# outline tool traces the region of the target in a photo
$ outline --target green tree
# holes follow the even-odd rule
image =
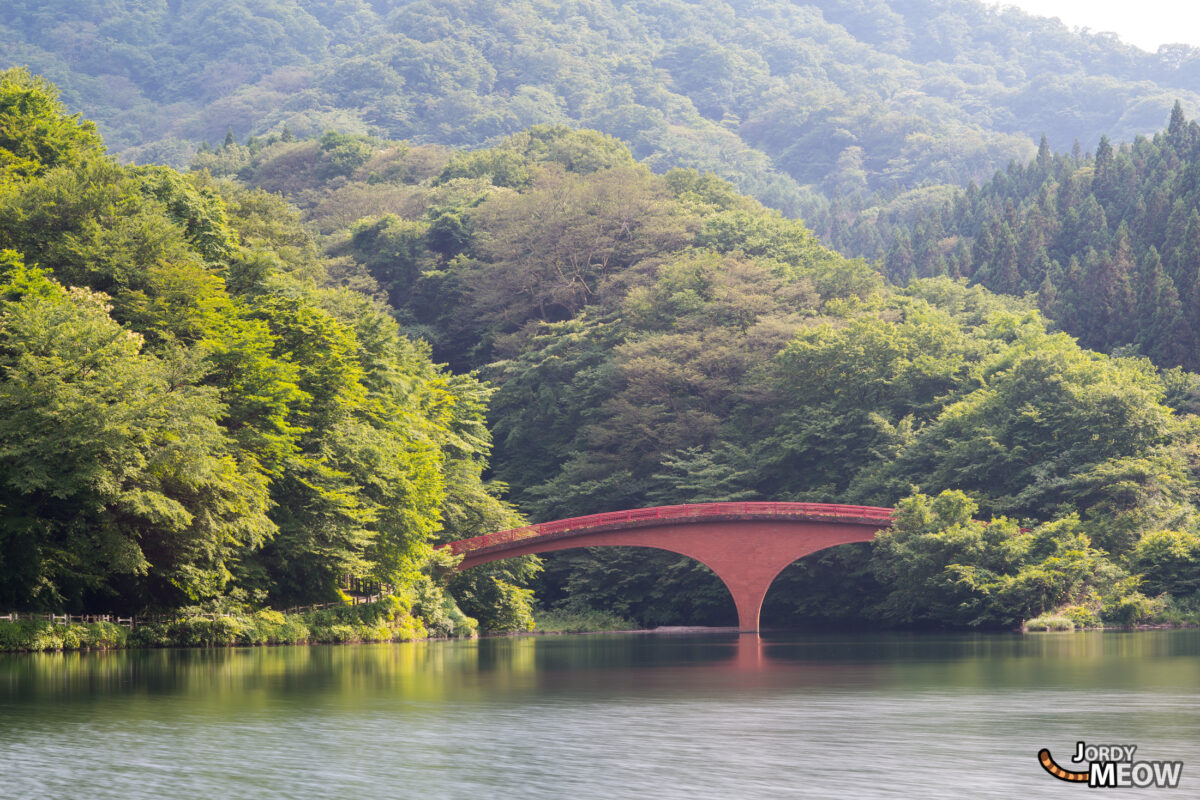
[[[884,619],[894,622],[980,627],[1014,627],[1033,617],[1066,605],[1084,606],[1098,613],[1102,595],[1112,593],[1121,574],[1088,540],[1077,517],[1071,516],[1024,531],[1003,517],[986,523],[972,519],[979,507],[962,492],[946,490],[933,499],[917,493],[899,503],[894,526],[877,537],[872,563],[888,594],[880,609]]]
[[[1191,596],[1200,591],[1200,535],[1190,531],[1166,530],[1150,532],[1143,537],[1129,555],[1130,568],[1143,576],[1143,587],[1151,594],[1169,593],[1177,597]]]
[[[1169,409],[1163,405],[1164,387],[1147,361],[1112,359],[1079,349],[1066,335],[1045,333],[1039,326],[997,319],[992,325],[1006,325],[1010,345],[990,360],[981,376],[984,385],[945,407],[934,422],[924,428],[885,471],[897,487],[915,484],[926,490],[957,488],[974,494],[986,512],[1036,517],[1067,503],[1082,510],[1090,537],[1108,550],[1124,551],[1136,540],[1137,532],[1162,514],[1167,519],[1185,509],[1187,492],[1182,453],[1172,444],[1176,426]]]
[[[759,490],[767,497],[835,501],[845,497],[862,471],[894,458],[897,450],[909,441],[914,424],[927,421],[941,409],[942,398],[967,376],[967,344],[949,316],[920,300],[902,301],[885,316],[866,313],[844,320],[834,319],[803,329],[775,358],[770,400],[763,418],[771,421],[771,429],[762,433],[756,451]]]
[[[1186,357],[1192,336],[1186,325],[1181,302],[1173,282],[1165,272],[1157,250],[1151,246],[1141,263],[1136,279],[1137,317],[1142,329],[1138,339],[1143,351],[1157,364],[1180,364]]]
[[[86,158],[103,153],[103,145],[93,122],[80,120],[80,114],[68,115],[59,98],[58,90],[47,79],[32,75],[26,68],[13,68],[0,72],[0,188],[7,182],[36,177],[57,166],[74,166]]]
[[[0,389],[3,506],[4,598],[11,604],[84,610],[88,601],[114,602],[127,610],[149,604],[198,600],[222,593],[230,579],[230,569],[245,549],[262,545],[276,530],[266,515],[268,504],[265,481],[238,458],[237,450],[216,424],[221,411],[215,390],[193,386],[168,363],[142,352],[142,338],[109,318],[104,297],[82,290],[66,290],[39,273],[17,267],[6,274],[0,320],[3,385]]]
[[[1017,544],[1018,529],[1014,522],[1002,519],[989,524],[974,520],[979,506],[961,492],[946,490],[933,499],[918,493],[899,502],[894,526],[877,537],[872,560],[878,578],[888,591],[880,613],[885,620],[901,623],[923,622],[948,625],[981,625],[996,622],[982,605],[979,590],[962,580],[961,566],[986,571],[994,575],[1015,572],[1023,558]]]
[[[488,233],[481,235],[480,256],[470,276],[473,315],[497,331],[513,331],[531,320],[556,321],[571,317],[588,304],[596,302],[610,276],[653,252],[680,246],[684,238],[684,228],[664,204],[662,184],[641,167],[605,170],[589,178],[553,169],[539,173],[530,191],[517,197],[493,196],[478,209],[478,225]]]

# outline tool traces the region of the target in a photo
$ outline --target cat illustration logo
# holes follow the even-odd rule
[[[1092,788],[1176,788],[1179,784],[1182,768],[1182,761],[1133,761],[1137,745],[1088,745],[1080,740],[1071,761],[1075,763],[1089,762],[1087,771],[1068,770],[1056,763],[1048,749],[1043,748],[1038,754],[1040,765],[1051,775],[1063,781],[1085,784]]]

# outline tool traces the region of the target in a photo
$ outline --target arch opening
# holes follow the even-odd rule
[[[879,596],[879,585],[870,567],[871,544],[867,541],[832,546],[803,556],[784,567],[768,587],[763,602],[760,617],[762,627],[819,629],[827,627],[862,626],[867,620],[866,608]]]
[[[682,626],[732,627],[738,623],[733,594],[721,579],[708,565],[690,556],[661,548],[635,545],[597,547],[578,547],[542,554],[544,569],[535,588],[538,601],[549,609],[579,607],[591,608],[633,620],[639,627]]]

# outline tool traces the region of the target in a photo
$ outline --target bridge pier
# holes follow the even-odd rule
[[[758,633],[760,629],[761,608],[769,585],[762,587],[755,587],[735,592],[733,588],[729,589],[733,598],[738,614],[738,632],[743,634]]]
[[[723,583],[733,599],[738,617],[738,629],[740,633],[759,633],[761,610],[765,597],[776,577],[788,566],[816,549],[808,543],[791,536],[765,538],[753,543],[743,542],[741,547],[731,548],[732,552],[689,554],[709,567]]]

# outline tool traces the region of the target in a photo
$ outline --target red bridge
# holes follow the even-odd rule
[[[459,569],[521,555],[592,546],[635,546],[666,550],[695,559],[710,568],[726,586],[735,602],[741,632],[758,632],[761,604],[772,582],[785,567],[808,554],[843,543],[871,541],[879,530],[891,526],[892,508],[830,504],[767,502],[729,502],[658,507],[612,512],[548,522],[457,541],[445,545],[462,558]]]

